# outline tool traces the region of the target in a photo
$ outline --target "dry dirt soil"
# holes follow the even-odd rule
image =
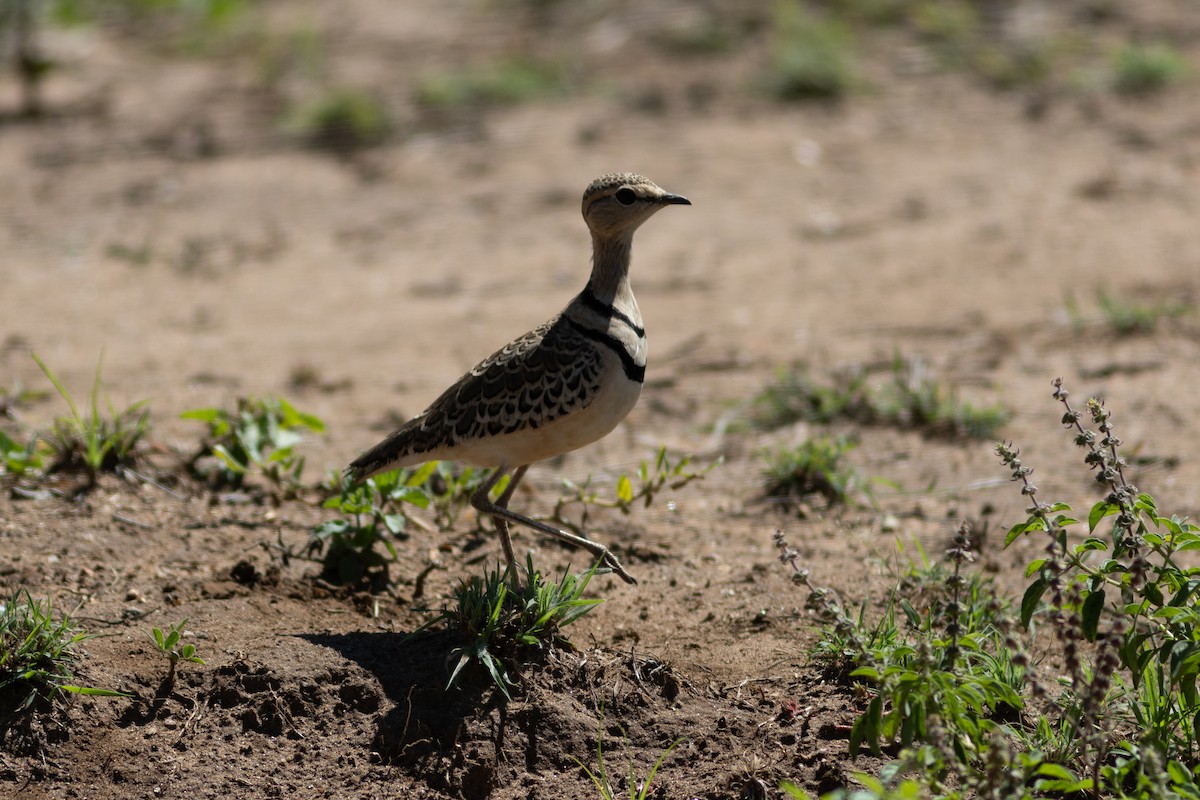
[[[696,56],[662,47],[663,32],[691,23],[699,5],[623,3],[352,2],[265,3],[256,24],[280,42],[297,29],[316,34],[326,51],[315,67],[272,73],[246,44],[215,52],[163,51],[130,31],[88,28],[51,34],[64,65],[48,80],[44,120],[4,119],[0,139],[0,388],[50,388],[30,356],[40,355],[78,397],[86,397],[98,362],[115,406],[148,400],[154,426],[142,470],[160,485],[106,475],[95,490],[72,499],[70,474],[31,497],[7,477],[0,498],[0,588],[48,596],[97,637],[84,643],[79,681],[132,694],[130,699],[84,698],[9,739],[0,755],[0,796],[28,798],[597,798],[576,757],[593,766],[598,737],[614,774],[643,774],[678,737],[656,780],[655,798],[776,798],[782,778],[819,793],[878,763],[848,758],[846,737],[860,700],[810,660],[817,629],[770,539],[782,528],[816,580],[854,601],[880,598],[904,548],[939,557],[961,519],[991,530],[978,563],[1013,593],[1036,542],[1002,549],[1000,532],[1022,517],[1023,504],[986,440],[940,438],[897,427],[842,424],[747,432],[747,404],[783,367],[802,361],[816,373],[912,357],[975,405],[1002,404],[1013,416],[998,434],[1021,445],[1045,496],[1083,506],[1095,499],[1091,479],[1060,427],[1049,381],[1061,374],[1077,396],[1103,395],[1138,466],[1135,481],[1178,515],[1200,511],[1200,329],[1194,311],[1161,320],[1150,332],[1119,337],[1099,310],[1100,293],[1144,306],[1194,305],[1200,285],[1200,100],[1194,80],[1150,97],[1124,98],[1102,89],[1000,91],[967,74],[940,69],[915,40],[879,31],[861,53],[865,81],[840,103],[779,104],[756,89],[770,37],[752,24],[729,52]],[[577,200],[590,179],[613,170],[639,171],[694,204],[665,210],[638,233],[632,276],[652,343],[648,380],[638,408],[603,442],[533,468],[513,506],[546,514],[567,478],[607,487],[661,447],[721,467],[630,515],[596,515],[589,534],[612,545],[640,584],[597,577],[590,590],[606,602],[567,631],[575,645],[527,668],[510,703],[477,675],[446,691],[447,634],[406,639],[458,581],[500,558],[499,544],[465,513],[455,530],[401,539],[389,589],[373,594],[327,587],[301,553],[326,510],[299,499],[276,505],[214,495],[181,471],[203,431],[179,412],[265,394],[284,395],[329,426],[301,446],[312,484],[416,412],[483,355],[559,310],[586,278],[589,252]],[[416,82],[428,71],[529,52],[553,52],[571,64],[570,88],[559,96],[511,106],[435,113],[414,101]],[[854,434],[853,466],[878,481],[873,502],[834,510],[813,499],[798,511],[763,499],[762,453],[818,433]],[[395,128],[382,145],[347,156],[305,146],[280,120],[291,100],[326,85],[367,86],[391,109]],[[1099,37],[1167,36],[1200,65],[1200,22],[1189,3],[1158,1],[1087,23]],[[146,630],[182,619],[207,666],[183,665],[173,686]],[[516,544],[547,571],[582,565],[582,555],[520,530]],[[66,405],[53,393],[2,423],[11,434],[47,427]],[[1081,25],[1069,4],[1029,4],[1059,26]],[[18,93],[6,77],[0,99],[12,110]]]

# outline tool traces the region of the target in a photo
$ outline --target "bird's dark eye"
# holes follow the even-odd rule
[[[632,205],[637,199],[636,193],[630,187],[623,187],[617,191],[614,196],[619,203],[626,206]]]

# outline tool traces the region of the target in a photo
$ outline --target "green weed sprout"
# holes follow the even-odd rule
[[[569,756],[585,773],[599,792],[602,800],[616,800],[616,794],[609,779],[604,758],[603,739],[603,710],[598,721],[596,746],[597,768],[594,772],[578,758]],[[664,761],[675,748],[688,740],[683,737],[676,739],[662,751],[643,782],[638,780],[631,759],[628,766],[629,770],[627,783],[629,800],[644,800],[649,797],[652,783]],[[625,733],[622,728],[622,739],[625,740]]]
[[[205,660],[196,655],[196,647],[190,643],[179,645],[189,618],[184,619],[164,630],[157,627],[152,627],[149,634],[157,650],[169,660],[169,671],[166,681],[167,685],[173,682],[178,663],[182,661],[202,665],[206,664]]]
[[[348,481],[344,475],[337,475],[338,493],[324,501],[323,507],[336,510],[343,516],[314,525],[308,553],[323,552],[323,577],[343,584],[358,583],[373,570],[387,565],[398,557],[392,539],[405,535],[409,521],[406,506],[429,508],[432,499],[423,486],[437,468],[437,462],[431,462],[415,470],[394,470],[357,483]],[[387,555],[374,549],[377,543],[384,548]]]
[[[594,507],[616,509],[627,516],[639,501],[644,508],[649,508],[664,489],[676,491],[694,481],[704,479],[708,473],[723,462],[719,459],[701,469],[691,469],[691,456],[683,456],[674,462],[664,446],[659,448],[653,460],[642,460],[634,477],[622,473],[617,479],[613,497],[604,497],[592,488],[593,479],[591,475],[579,484],[566,479],[562,481],[564,491],[557,500],[550,519],[565,528],[580,534],[587,529],[590,509]],[[580,518],[577,522],[567,516],[567,509],[580,506]]]
[[[233,410],[213,408],[193,409],[182,413],[181,418],[207,423],[208,430],[205,442],[189,463],[189,470],[197,477],[208,481],[214,489],[229,488],[240,489],[249,475],[258,472],[271,483],[282,498],[292,497],[298,492],[305,459],[294,453],[294,447],[303,440],[302,431],[325,432],[324,422],[316,416],[299,411],[287,399],[268,397],[258,398],[239,398]],[[202,460],[208,457],[215,459],[215,465],[205,466]]]

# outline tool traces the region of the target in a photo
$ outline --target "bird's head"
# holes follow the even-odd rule
[[[611,173],[595,180],[587,187],[582,199],[582,213],[589,228],[595,235],[609,237],[629,235],[661,208],[668,205],[691,205],[690,201],[683,196],[667,192],[645,177],[632,173]]]

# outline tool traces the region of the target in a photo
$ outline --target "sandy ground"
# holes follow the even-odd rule
[[[427,618],[416,610],[500,555],[496,540],[463,530],[402,540],[391,591],[373,597],[322,589],[311,561],[279,562],[275,542],[302,551],[313,525],[331,513],[296,500],[279,507],[223,503],[185,479],[171,493],[108,476],[82,500],[0,498],[0,587],[51,596],[102,636],[87,642],[81,677],[137,698],[79,700],[41,733],[37,752],[0,751],[0,795],[26,798],[269,797],[592,798],[596,792],[573,760],[593,758],[600,715],[614,773],[630,759],[642,774],[680,736],[657,779],[663,798],[742,798],[789,778],[816,792],[840,785],[853,768],[844,741],[854,702],[809,662],[815,628],[770,541],[783,528],[817,579],[857,598],[873,596],[900,543],[918,542],[935,558],[964,517],[1007,529],[1023,510],[987,440],[946,440],[886,427],[833,426],[860,438],[851,460],[863,474],[884,479],[867,507],[797,515],[762,500],[761,452],[825,430],[808,424],[766,434],[738,431],[749,401],[782,367],[802,361],[818,374],[847,365],[916,357],[975,404],[1002,403],[1014,416],[999,434],[1021,445],[1045,495],[1086,504],[1090,481],[1059,429],[1049,381],[1062,374],[1076,395],[1104,395],[1140,464],[1136,481],[1178,515],[1199,510],[1200,331],[1194,310],[1141,335],[1117,337],[1097,310],[1100,291],[1141,304],[1194,303],[1200,284],[1200,103],[1193,84],[1132,101],[1102,93],[995,92],[967,76],[927,68],[897,78],[912,49],[884,42],[869,60],[876,86],[835,105],[780,105],[747,88],[767,46],[756,38],[725,56],[689,57],[653,49],[651,32],[679,23],[687,8],[562,10],[530,23],[489,4],[359,2],[338,11],[320,3],[268,6],[269,30],[308,24],[326,33],[337,79],[375,88],[400,113],[388,142],[349,159],[305,148],[277,125],[279,96],[264,93],[245,58],[164,57],[118,37],[73,32],[58,44],[85,53],[48,86],[49,119],[0,127],[0,388],[47,386],[29,353],[36,352],[83,398],[99,359],[113,404],[150,401],[155,469],[176,471],[203,431],[178,413],[270,392],[326,420],[327,432],[302,444],[312,481],[378,440],[395,420],[415,413],[480,357],[558,311],[586,280],[589,250],[577,203],[587,181],[610,170],[637,170],[695,204],[662,212],[637,234],[633,279],[652,345],[646,392],[629,419],[597,445],[535,467],[513,506],[548,512],[564,478],[609,482],[664,446],[723,466],[644,511],[598,517],[591,535],[613,544],[640,585],[600,577],[592,586],[607,602],[569,631],[578,648],[530,671],[512,703],[477,683],[445,692],[446,637],[404,638]],[[413,81],[423,71],[545,41],[571,42],[588,84],[557,98],[443,119],[413,110]],[[207,666],[186,665],[168,693],[145,629],[185,618]],[[1158,3],[1128,24],[1173,31],[1197,54],[1197,25],[1181,4]],[[548,569],[581,564],[580,555],[521,531],[516,542]],[[1002,551],[994,534],[981,561],[1002,581],[1016,581],[1028,550]],[[6,431],[43,427],[66,408],[56,396],[22,409]],[[230,574],[241,560],[273,578],[246,586]],[[292,385],[298,370],[317,376],[317,388]]]

